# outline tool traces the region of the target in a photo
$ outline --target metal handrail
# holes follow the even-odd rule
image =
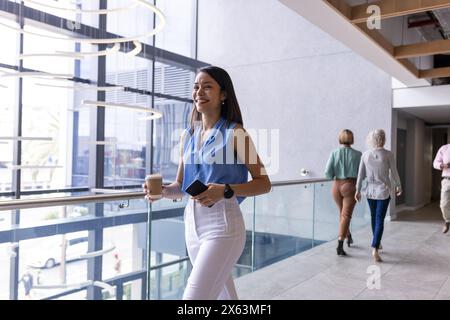
[[[20,196],[37,195],[56,193],[66,193],[85,192],[89,192],[91,188],[87,187],[75,187],[69,188],[63,187],[65,188],[47,189],[40,189],[24,190],[20,191]],[[141,187],[142,183],[137,185],[132,185],[110,186],[106,186],[102,189],[115,190],[122,190],[135,189]],[[7,197],[16,195],[14,191],[8,191],[6,192],[0,192],[0,197]]]
[[[145,194],[141,191],[139,192],[132,192],[94,195],[80,196],[58,197],[53,198],[31,199],[20,199],[5,201],[0,201],[0,211],[4,210],[25,209],[29,208],[48,207],[53,206],[72,205],[84,203],[91,203],[113,201],[125,200],[134,199],[144,199]]]
[[[17,199],[4,201],[0,201],[0,211],[7,210],[13,210],[34,208],[69,205],[73,205],[85,203],[94,203],[111,201],[115,201],[135,199],[144,199],[145,194],[141,191],[135,192],[114,193],[91,195],[48,198],[30,199]],[[272,183],[272,187],[277,187],[325,182],[331,181],[328,179],[321,178],[319,179],[310,179],[286,181],[278,181]]]
[[[190,258],[187,256],[186,256],[179,259],[171,261],[164,263],[158,264],[150,267],[150,271],[151,271],[164,268],[169,266],[181,263],[187,261],[189,261]]]
[[[272,187],[276,187],[294,185],[309,184],[314,183],[327,182],[332,181],[331,179],[323,178],[319,178],[315,179],[308,179],[294,180],[282,181],[272,182]]]

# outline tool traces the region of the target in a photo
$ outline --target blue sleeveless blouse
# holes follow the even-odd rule
[[[194,132],[190,133],[189,129],[186,130],[183,151],[184,170],[182,187],[183,193],[193,181],[198,179],[205,185],[209,183],[226,184],[240,184],[248,182],[248,170],[245,164],[240,161],[235,155],[234,148],[234,129],[237,124],[233,122],[229,123],[224,118],[220,118],[211,130],[209,137],[201,145],[201,125],[195,127]],[[237,197],[239,205],[246,197]]]

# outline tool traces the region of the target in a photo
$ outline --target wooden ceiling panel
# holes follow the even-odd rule
[[[381,19],[384,19],[418,13],[446,8],[450,8],[450,0],[382,0],[368,4],[359,5],[351,8],[351,19],[352,23],[365,23],[372,13],[367,13],[367,9],[369,5],[378,5],[381,10]]]
[[[438,54],[445,54],[450,53],[450,39],[440,40],[422,43],[406,45],[396,47],[394,51],[395,51],[394,55],[396,59],[419,57],[424,56],[428,56]]]
[[[420,79],[424,79],[450,77],[450,67],[430,69],[431,70],[420,70],[408,59],[423,56],[430,56],[440,54],[450,54],[450,39],[405,45],[395,47],[376,30],[369,29],[366,23],[372,14],[367,12],[368,5],[378,5],[381,10],[381,19],[385,19],[441,9],[450,8],[450,0],[383,0],[354,6],[350,6],[347,0],[325,0],[343,15],[351,23],[391,55],[404,67]]]

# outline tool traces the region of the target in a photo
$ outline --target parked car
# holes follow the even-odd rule
[[[61,263],[61,258],[63,254],[62,247],[63,239],[61,235],[56,237],[52,237],[51,241],[44,244],[36,252],[34,257],[30,259],[28,265],[35,268],[51,268]],[[86,254],[88,251],[88,239],[87,232],[76,232],[78,233],[66,234],[66,249],[65,254],[66,258],[66,262],[68,262],[80,259],[80,256]]]

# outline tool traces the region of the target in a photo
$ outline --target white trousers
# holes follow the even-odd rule
[[[446,222],[450,222],[450,180],[446,179],[443,179],[441,185],[441,192],[440,207],[442,212],[443,218]]]
[[[243,217],[237,199],[233,198],[220,200],[210,208],[201,206],[200,202],[190,199],[185,210],[185,236],[188,253],[193,267],[183,296],[183,300],[234,300],[238,299],[231,272],[243,251],[246,239],[246,232]]]

